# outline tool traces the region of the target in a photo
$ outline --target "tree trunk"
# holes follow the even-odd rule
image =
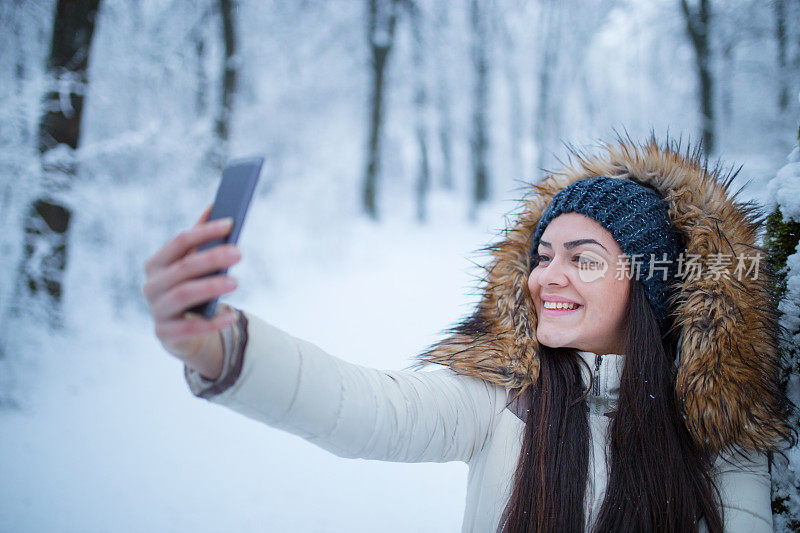
[[[475,77],[473,89],[473,112],[471,142],[472,155],[473,189],[472,203],[470,211],[470,218],[474,220],[477,214],[477,208],[488,199],[489,181],[487,160],[488,146],[487,118],[488,96],[488,71],[487,42],[488,38],[487,31],[486,16],[483,10],[486,6],[482,4],[481,0],[471,0],[472,60]]]
[[[236,7],[236,0],[219,0],[219,9],[224,49],[223,60],[222,79],[218,114],[215,124],[215,133],[219,144],[213,151],[213,164],[221,169],[224,165],[227,155],[231,118],[238,79],[237,42],[237,35],[234,14]]]
[[[723,128],[727,128],[731,126],[733,115],[733,85],[732,83],[734,66],[733,62],[735,41],[729,41],[722,46],[722,66],[721,79],[719,80],[721,105],[722,122]]]
[[[786,7],[785,0],[774,0],[774,4],[776,23],[775,31],[777,46],[778,58],[778,79],[779,85],[778,104],[780,111],[787,111],[789,103],[789,86],[787,66],[787,52],[786,19]]]
[[[797,41],[795,43],[795,53],[794,55],[792,71],[796,73],[800,72],[800,32],[796,31],[794,37]],[[795,0],[789,6],[789,11],[791,19],[796,19],[800,14],[800,0]]]
[[[509,97],[508,117],[509,121],[509,140],[511,171],[514,179],[521,179],[524,173],[523,154],[523,146],[524,136],[522,95],[519,70],[519,62],[517,38],[505,17],[501,16],[498,20],[498,25],[502,26],[503,48],[503,62],[505,78],[508,89]]]
[[[711,72],[710,36],[711,28],[711,13],[708,0],[699,0],[697,8],[693,11],[686,0],[679,0],[684,17],[688,34],[694,48],[699,85],[699,93],[702,121],[702,143],[705,153],[710,154],[715,151],[713,88],[713,78]]]
[[[443,188],[450,191],[454,188],[452,154],[453,147],[452,134],[452,111],[449,79],[447,69],[450,68],[450,62],[442,56],[447,45],[442,45],[436,55],[438,77],[437,81],[436,104],[439,119],[438,128],[438,137],[442,160],[440,181]],[[449,33],[448,6],[444,3],[437,3],[436,24],[440,39],[446,43],[448,42]]]
[[[24,85],[26,76],[25,53],[25,47],[22,28],[22,24],[18,17],[14,17],[12,24],[14,37],[15,66],[14,67],[15,89],[15,94],[17,102],[15,111],[18,111],[19,122],[15,125],[15,130],[19,131],[21,144],[27,145],[29,139],[30,131],[25,117],[23,101],[24,95]],[[14,10],[19,11],[22,7],[24,3],[20,0],[16,0]]]
[[[79,145],[84,97],[88,83],[87,70],[95,22],[99,7],[99,0],[58,0],[50,52],[47,64],[47,72],[52,84],[43,101],[43,110],[38,129],[38,149],[42,159],[43,182],[42,193],[30,203],[24,217],[24,244],[18,286],[28,298],[32,306],[41,306],[38,310],[51,325],[56,327],[62,324],[63,279],[68,259],[68,235],[72,211],[61,196],[68,189],[76,171],[73,152]],[[51,150],[64,144],[70,151],[51,159]]]
[[[422,14],[418,5],[409,1],[411,27],[412,31],[412,57],[414,69],[414,95],[415,117],[415,133],[419,151],[416,190],[416,214],[418,222],[423,223],[427,220],[426,202],[430,186],[430,170],[428,140],[427,110],[428,100],[426,84],[426,73],[424,57],[425,49]]]
[[[533,172],[538,177],[546,165],[545,155],[550,151],[553,134],[551,126],[555,122],[553,116],[558,102],[551,103],[552,77],[552,71],[557,68],[558,63],[557,59],[560,45],[561,29],[560,7],[557,2],[549,0],[543,8],[542,23],[544,39],[539,42],[542,48],[538,82],[538,98],[533,123],[533,132],[536,154]]]
[[[368,0],[368,14],[367,37],[371,55],[370,67],[372,80],[370,106],[369,132],[366,167],[362,194],[364,211],[372,219],[378,220],[377,198],[377,182],[380,169],[380,150],[382,137],[385,71],[390,52],[393,44],[397,15],[397,0]]]
[[[194,38],[196,66],[197,90],[195,104],[196,115],[199,117],[205,115],[207,107],[206,93],[207,75],[205,67],[205,43],[204,38],[200,35],[195,35]]]

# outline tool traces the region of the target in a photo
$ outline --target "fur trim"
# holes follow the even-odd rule
[[[670,218],[685,240],[687,254],[699,254],[704,273],[710,264],[709,254],[762,255],[758,277],[733,275],[735,263],[728,268],[728,277],[686,276],[676,287],[674,325],[680,332],[680,359],[675,392],[682,403],[687,427],[697,443],[710,452],[741,449],[775,450],[793,434],[787,421],[791,406],[779,384],[778,313],[771,291],[765,251],[756,244],[764,219],[759,206],[752,202],[739,203],[729,189],[735,173],[710,168],[697,149],[682,151],[680,145],[667,141],[663,147],[653,138],[638,147],[629,139],[603,145],[601,155],[589,155],[573,150],[565,169],[548,175],[539,183],[534,185],[522,201],[523,210],[511,228],[504,229],[502,241],[483,249],[494,256],[483,280],[482,298],[473,315],[446,332],[451,335],[418,356],[420,365],[436,363],[449,366],[456,373],[478,377],[510,389],[526,390],[538,377],[539,366],[536,333],[537,319],[527,285],[530,242],[540,217],[556,193],[574,181],[595,176],[611,176],[649,184],[659,191],[669,205]]]

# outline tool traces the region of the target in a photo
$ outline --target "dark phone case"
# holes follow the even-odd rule
[[[231,216],[234,222],[230,233],[223,239],[217,239],[208,242],[198,247],[198,251],[205,250],[221,244],[233,244],[237,243],[253,193],[255,189],[264,160],[263,156],[244,159],[231,160],[224,169],[222,177],[208,221]],[[215,316],[218,299],[216,298],[186,310],[208,318]],[[227,268],[206,275],[202,277],[218,275],[227,273]]]

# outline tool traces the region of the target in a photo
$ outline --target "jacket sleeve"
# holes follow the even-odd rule
[[[244,314],[237,309],[232,308],[226,304],[220,302],[219,306],[222,311],[234,310],[236,315],[234,323],[219,331],[223,352],[223,367],[220,376],[214,380],[207,378],[188,366],[184,365],[184,375],[191,392],[196,396],[202,398],[209,398],[227,389],[237,380],[241,373],[245,346],[247,342],[247,320]]]
[[[767,455],[751,451],[742,457],[728,455],[718,458],[715,465],[716,483],[721,495],[724,514],[724,529],[726,533],[769,533],[773,532],[771,504],[771,481]]]
[[[481,379],[458,375],[447,369],[432,371],[382,371],[349,363],[328,354],[313,344],[290,335],[251,314],[240,311],[246,324],[245,341],[240,373],[233,383],[208,393],[215,383],[207,379],[198,387],[199,374],[187,368],[186,378],[193,393],[253,419],[297,435],[341,457],[406,462],[441,462],[458,460],[468,462],[488,439],[497,415],[505,408],[505,390]],[[226,370],[230,365],[231,353],[226,353]]]

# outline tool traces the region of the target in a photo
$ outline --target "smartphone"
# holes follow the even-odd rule
[[[229,217],[233,219],[232,229],[226,237],[207,242],[198,247],[198,252],[223,244],[236,244],[240,235],[248,208],[259,177],[264,160],[263,156],[249,158],[230,160],[224,169],[212,208],[207,220],[211,221],[216,219]],[[196,313],[210,319],[215,315],[219,299],[215,298],[211,300],[188,309],[188,312]],[[227,273],[227,268],[206,275],[202,277],[218,275]]]

